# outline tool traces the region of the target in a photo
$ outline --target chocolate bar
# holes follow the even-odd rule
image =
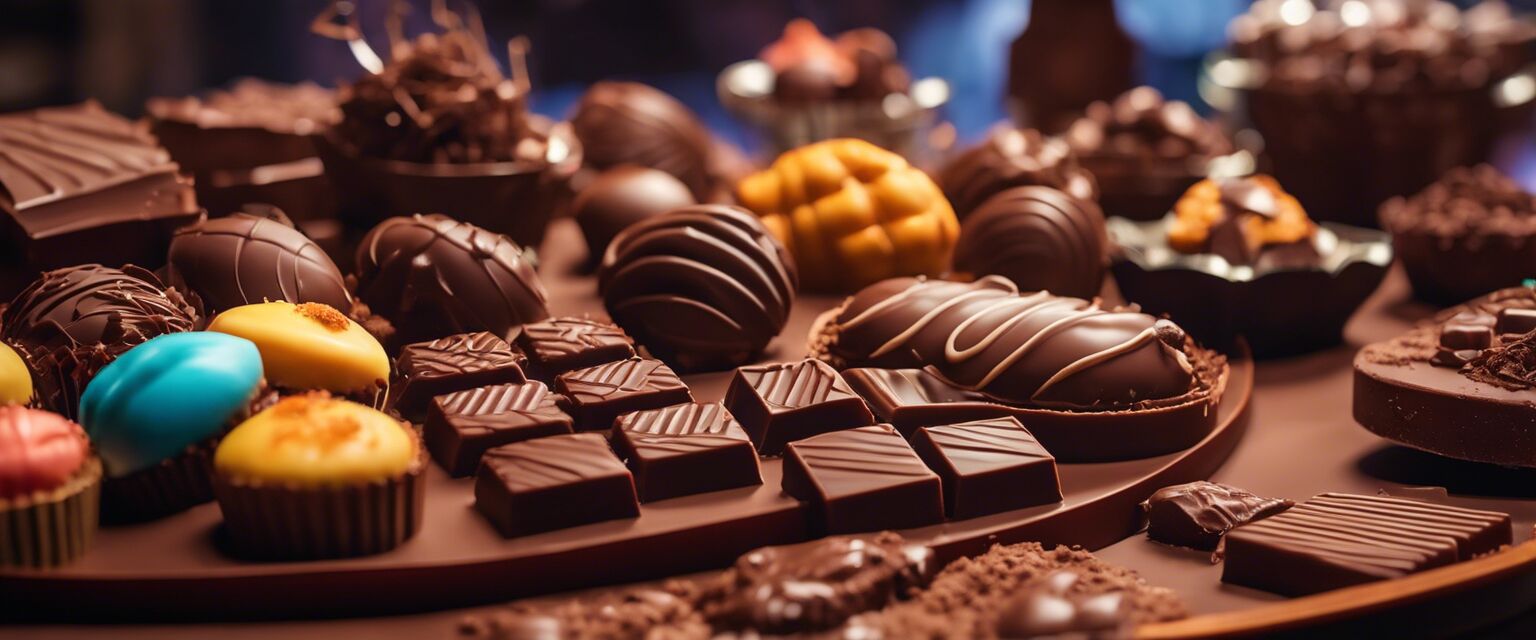
[[[486,386],[454,392],[434,398],[423,429],[423,440],[437,462],[454,478],[474,474],[484,452],[495,447],[530,439],[572,432],[572,419],[557,407],[556,398],[541,381],[526,382]]]
[[[761,453],[770,456],[782,452],[786,443],[831,431],[874,424],[874,419],[868,408],[836,371],[821,361],[808,359],[801,362],[770,364],[738,368],[727,390],[725,404],[749,432]]]
[[[947,515],[951,518],[962,519],[1061,501],[1062,496],[1054,458],[1014,417],[1004,417],[956,424],[920,428],[911,438],[912,447],[921,459],[941,477]]]
[[[940,478],[928,468],[896,430],[889,425],[873,425],[821,434],[788,444],[784,460],[782,485],[784,492],[813,506],[813,523],[822,533],[835,534],[919,527],[944,521],[944,509]]]
[[[686,403],[630,413],[618,417],[612,438],[614,448],[633,471],[641,502],[649,502],[674,497],[760,484],[762,480],[755,451],[746,433],[726,409],[718,403]]]
[[[540,376],[550,379],[568,371],[635,357],[633,341],[618,327],[610,323],[584,318],[560,317],[524,325],[516,340],[533,365],[537,368]]]
[[[510,444],[486,452],[475,483],[475,506],[505,537],[514,537],[609,520],[638,517],[639,507],[630,472],[609,448],[605,439],[599,434],[584,433],[554,436]]]

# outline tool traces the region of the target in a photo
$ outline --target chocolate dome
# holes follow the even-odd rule
[[[210,220],[178,230],[171,242],[165,275],[168,283],[177,289],[196,293],[203,303],[205,314],[209,316],[233,307],[266,301],[319,302],[346,312],[351,306],[351,299],[340,271],[324,250],[298,230],[277,220],[241,213]]]
[[[986,141],[964,152],[947,164],[938,174],[937,180],[953,207],[957,216],[962,220],[994,194],[1013,187],[1030,186],[1046,186],[1063,191],[1080,200],[1095,201],[1098,195],[1094,177],[1080,166],[1072,149],[1062,140],[1043,137],[1037,130],[1002,128],[993,131]]]
[[[668,94],[647,85],[630,82],[605,82],[594,83],[581,98],[571,119],[571,125],[584,150],[584,160],[588,166],[602,170],[625,164],[649,167],[670,173],[687,185],[697,198],[707,198],[712,182],[709,165],[711,138],[707,129],[693,112]]]
[[[1008,278],[1024,291],[1045,291],[1064,296],[1091,298],[1099,294],[1105,272],[1107,243],[1104,218],[1097,206],[1048,187],[1031,186],[1008,189],[991,197],[963,221],[955,253],[955,268],[975,276],[998,275]]]
[[[655,169],[630,165],[624,165],[603,172],[577,195],[572,207],[573,216],[583,232],[590,254],[589,260],[593,263],[600,261],[608,245],[616,235],[632,224],[674,209],[696,204],[696,200],[686,185],[668,173]]]

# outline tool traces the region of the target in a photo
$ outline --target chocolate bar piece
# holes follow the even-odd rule
[[[737,368],[727,391],[724,403],[749,432],[760,453],[772,455],[782,452],[786,443],[831,431],[874,424],[874,419],[868,408],[834,369],[819,360],[808,359],[795,363],[780,363]]]
[[[505,537],[514,537],[609,520],[638,517],[639,507],[630,472],[609,448],[605,439],[600,434],[584,433],[553,436],[505,445],[487,451],[477,475],[475,487],[475,506]]]
[[[1320,495],[1277,515],[1239,527],[1226,534],[1223,581],[1289,596],[1300,596],[1409,574],[1485,554],[1512,542],[1512,528],[1509,514],[1447,506],[1399,498],[1329,493]]]
[[[929,469],[893,427],[882,424],[830,432],[789,443],[784,460],[782,487],[785,493],[812,505],[814,525],[824,534],[850,533],[918,527],[940,522],[945,518],[940,478]]]
[[[474,474],[484,452],[495,447],[530,439],[572,432],[572,419],[557,407],[556,398],[541,381],[524,382],[485,386],[441,395],[433,399],[423,431],[424,442],[435,459],[451,476],[458,477]]]
[[[524,325],[516,340],[540,375],[548,379],[572,370],[635,357],[633,342],[623,330],[613,324],[586,318],[560,317]]]
[[[987,400],[982,394],[957,387],[922,369],[855,368],[841,372],[852,390],[864,399],[877,419],[894,426],[909,439],[918,428],[1006,416],[1010,413],[1007,408]]]
[[[505,341],[489,332],[474,332],[454,335],[426,342],[415,343],[403,347],[395,365],[398,375],[395,408],[403,417],[418,421],[435,396],[489,385],[526,382],[521,365],[525,359]]]
[[[919,428],[911,439],[911,445],[921,459],[941,477],[947,514],[952,519],[964,519],[1032,506],[1060,502],[1062,498],[1054,457],[1012,416],[956,424]]]
[[[1277,514],[1293,506],[1294,502],[1286,499],[1266,498],[1232,486],[1205,481],[1199,481],[1161,488],[1142,504],[1148,519],[1147,533],[1151,539],[1166,544],[1203,550],[1214,550],[1225,533],[1236,527]]]
[[[560,374],[556,380],[556,389],[566,397],[567,409],[576,419],[576,428],[586,430],[605,430],[611,428],[619,414],[694,401],[689,389],[671,369],[660,361],[635,357]]]
[[[685,403],[662,408],[628,413],[618,418],[612,439],[615,451],[625,460],[634,475],[640,499],[644,502],[739,487],[762,484],[757,456],[746,433],[726,409],[718,403]]]
[[[153,269],[164,263],[173,229],[196,220],[199,214],[191,181],[178,174],[178,166],[144,127],[107,111],[95,102],[0,115],[0,201],[0,246],[6,261],[35,273],[83,263],[98,263],[114,267],[129,263]]]
[[[1516,308],[1504,308],[1497,312],[1495,330],[1502,335],[1522,335],[1536,329],[1536,309]]]

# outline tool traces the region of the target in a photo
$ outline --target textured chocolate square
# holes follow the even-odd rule
[[[524,358],[505,341],[489,332],[474,332],[449,336],[426,342],[414,343],[403,347],[396,361],[397,379],[394,384],[396,391],[395,409],[408,420],[419,420],[428,409],[433,397],[457,391],[494,384],[520,383],[526,380],[522,366]]]
[[[800,362],[738,367],[727,390],[725,405],[749,433],[761,454],[772,455],[782,452],[786,443],[831,431],[874,424],[874,419],[864,401],[855,395],[837,371],[820,360],[808,359]]]
[[[634,474],[637,487],[642,502],[753,485],[762,483],[757,455],[746,433],[726,409],[718,403],[686,403],[630,413],[618,417],[613,436],[614,449],[625,461]]]
[[[556,380],[556,389],[566,397],[566,409],[576,418],[576,428],[586,430],[603,430],[613,427],[615,418],[624,413],[694,401],[690,391],[673,370],[660,361],[636,357],[568,372],[560,375]]]
[[[534,438],[571,433],[573,420],[556,405],[557,398],[541,381],[486,386],[454,392],[434,398],[423,429],[424,442],[435,460],[454,477],[466,476],[474,473],[484,452],[495,447]]]
[[[789,443],[784,459],[782,489],[788,494],[812,506],[814,523],[820,533],[837,534],[920,527],[944,521],[944,510],[940,478],[924,464],[902,436],[892,426],[883,424],[830,432]]]
[[[516,340],[540,376],[550,379],[568,371],[625,359],[636,356],[632,339],[614,324],[586,318],[560,317],[524,325]]]
[[[957,519],[971,518],[1031,506],[1060,502],[1062,498],[1054,457],[1013,417],[1003,417],[955,424],[920,428],[913,435],[910,443],[918,455],[942,480],[946,510],[949,517]]]
[[[477,475],[475,489],[476,507],[507,538],[610,520],[637,517],[639,508],[630,472],[611,450],[602,435],[587,433],[552,436],[505,445],[487,451]]]
[[[909,439],[919,427],[942,425],[1010,415],[1007,408],[988,400],[980,393],[955,386],[922,369],[896,369],[856,368],[841,372],[852,390],[865,400],[877,420],[891,424]]]

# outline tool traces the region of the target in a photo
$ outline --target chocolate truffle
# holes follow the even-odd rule
[[[1393,246],[1405,269],[1417,298],[1436,304],[1454,304],[1502,288],[1516,286],[1536,272],[1536,198],[1493,166],[1453,169],[1414,197],[1390,199],[1379,211],[1383,228],[1393,234]]]
[[[605,171],[580,191],[572,205],[573,215],[584,235],[589,252],[589,262],[599,262],[612,238],[634,223],[665,212],[698,203],[687,186],[670,174],[660,170],[630,165],[624,165]]]
[[[351,309],[352,301],[340,271],[324,251],[299,231],[279,221],[242,213],[227,217],[212,219],[178,230],[171,243],[165,275],[168,283],[179,290],[195,293],[200,298],[208,317],[234,307],[267,301],[319,302],[344,311]]]
[[[357,295],[375,313],[391,320],[402,343],[419,342],[459,333],[487,331],[509,340],[518,326],[548,317],[546,293],[532,265],[525,260],[520,247],[509,238],[439,214],[391,218],[381,223],[365,236],[357,253]]]
[[[582,145],[587,166],[602,170],[626,164],[658,169],[672,175],[685,184],[698,200],[707,199],[712,183],[710,168],[711,138],[708,130],[691,110],[664,92],[640,83],[603,81],[593,84],[579,101],[571,118],[571,126]]]
[[[722,369],[755,359],[784,326],[797,289],[796,267],[785,249],[756,217],[739,208],[722,205],[703,205],[680,209],[638,223],[620,234],[610,245],[600,272],[600,285],[606,307],[613,320],[655,356],[684,370]]]
[[[1049,187],[1027,186],[1008,189],[993,196],[971,215],[963,220],[955,252],[955,268],[975,276],[998,275],[1008,278],[1023,290],[1086,298],[1097,296],[1102,286],[1107,264],[1107,240],[1103,215],[1091,201],[1081,200]]]
[[[166,289],[152,273],[132,265],[117,269],[90,264],[49,271],[15,298],[0,317],[0,337],[18,350],[34,373],[37,405],[74,419],[81,393],[98,371],[128,349],[159,335],[195,329],[199,314],[174,288]]]
[[[1028,186],[1052,187],[1083,201],[1095,201],[1098,195],[1093,176],[1081,167],[1072,149],[1061,139],[1043,137],[1037,130],[1003,127],[993,131],[984,142],[967,150],[949,162],[937,175],[937,180],[962,222],[984,202],[999,192],[1015,187]]]

